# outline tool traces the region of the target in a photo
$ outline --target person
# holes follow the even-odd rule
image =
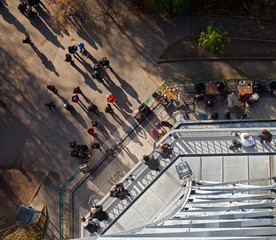
[[[123,183],[119,183],[113,186],[112,187],[110,191],[110,195],[111,197],[115,197],[121,200],[123,200],[129,196],[131,196],[131,195],[128,190],[125,189],[123,185]]]
[[[72,45],[74,46],[70,46],[68,47],[68,51],[71,55],[72,53],[75,58],[75,53],[76,53],[78,49],[76,45]]]
[[[108,64],[110,64],[109,60],[105,57],[101,57],[103,58],[99,61],[99,64],[103,66],[104,67],[111,69],[110,65]]]
[[[257,137],[260,138],[260,142],[263,143],[263,142],[267,143],[272,141],[272,135],[269,131],[268,129],[264,129],[259,133],[258,133]]]
[[[161,121],[162,126],[167,127],[171,129],[173,127],[172,123],[171,125],[168,121]]]
[[[207,120],[208,118],[208,114],[203,112],[198,114],[199,118],[201,118],[203,120]]]
[[[76,45],[80,48],[80,52],[81,54],[84,48],[84,43],[80,42]]]
[[[75,111],[74,107],[72,105],[65,103],[64,105],[65,109],[69,111],[70,112],[71,112]]]
[[[163,99],[163,95],[159,94],[161,93],[155,92],[152,94],[153,99],[158,102],[162,100]]]
[[[160,148],[161,150],[158,149],[156,145],[156,143],[154,140],[153,151],[160,153],[163,158],[167,158],[171,157],[171,155],[173,151],[173,147],[171,147],[171,145],[166,142],[167,143],[160,144]]]
[[[98,126],[98,122],[95,120],[91,120],[91,123],[93,127],[97,127]]]
[[[234,151],[239,150],[242,146],[242,144],[238,142],[236,142],[238,141],[234,139],[233,138],[232,143],[229,147],[230,150]]]
[[[206,106],[213,106],[215,101],[215,99],[213,95],[209,94],[205,96],[204,99]]]
[[[25,44],[30,44],[31,46],[32,42],[29,36],[28,36],[24,39],[22,39],[22,42]]]
[[[47,87],[45,87],[51,91],[56,94],[58,92],[58,88],[57,90],[54,85],[47,85]]]
[[[78,103],[79,99],[80,100],[77,94],[74,94],[71,99],[73,101],[71,102]]]
[[[115,97],[113,95],[109,94],[110,95],[106,95],[107,99],[108,104],[109,103],[112,103],[112,105],[115,101]]]
[[[99,149],[102,153],[102,148],[101,150],[100,145],[99,143],[93,143],[91,147],[93,148],[91,149]]]
[[[76,142],[75,141],[71,141],[69,144],[70,149],[71,148],[75,148],[76,144]]]
[[[159,167],[160,165],[159,161],[157,159],[153,159],[155,158],[151,155],[144,155],[143,158],[145,165],[146,165],[150,168],[149,169],[153,170],[160,171]]]
[[[216,85],[218,92],[220,92],[224,90],[225,88],[225,84],[222,82],[218,82],[214,85]]]
[[[199,94],[204,94],[205,92],[205,87],[204,83],[197,83],[195,86],[196,93]]]
[[[27,8],[27,2],[26,1],[24,2],[19,4],[18,6],[18,10],[23,14],[26,12]]]
[[[249,97],[249,95],[244,93],[243,91],[240,95],[239,101],[240,99],[240,101],[245,103]]]
[[[108,220],[108,218],[109,218],[107,213],[104,211],[103,210],[103,206],[99,205],[92,205],[91,210],[90,208],[91,214],[89,215],[93,218],[95,218],[99,220],[99,221]]]
[[[70,62],[71,65],[73,65],[74,61],[72,60],[72,56],[71,55],[67,53],[66,55],[65,53],[65,61]]]
[[[47,101],[43,104],[49,108],[50,111],[52,107],[55,108],[55,103],[54,105],[53,101],[49,100],[50,101]]]
[[[73,89],[73,94],[79,94],[77,93],[82,94],[82,91],[81,91],[79,86]]]
[[[224,119],[230,119],[231,117],[231,113],[230,112],[226,112],[224,116]]]
[[[83,144],[78,145],[80,144],[76,144],[75,149],[76,151],[81,152],[87,152],[88,150],[88,146]]]
[[[213,112],[210,117],[212,120],[217,120],[219,116],[220,115],[216,112]]]
[[[246,133],[241,133],[240,136],[240,140],[242,145],[244,146],[248,146],[248,147],[256,145],[254,143],[253,136],[252,134]]]
[[[114,153],[113,149],[109,148],[106,149],[106,154],[108,155],[112,155],[116,157],[117,155],[118,154]]]
[[[253,93],[261,93],[265,91],[266,90],[264,86],[259,82],[255,82],[253,86]]]
[[[241,113],[241,119],[247,119],[247,114],[245,113]]]
[[[82,54],[84,56],[87,58],[89,57],[89,54],[87,50],[85,49],[83,49]]]
[[[105,107],[105,112],[108,113],[113,114],[114,112],[114,111],[110,104],[107,104]]]
[[[273,95],[276,88],[276,81],[273,81],[269,83],[269,87],[268,91],[269,95]]]
[[[74,157],[84,159],[86,159],[90,157],[90,155],[89,155],[85,152],[78,152],[78,151],[74,149],[71,153],[71,156]]]
[[[98,115],[97,111],[98,109],[99,108],[95,105],[91,103],[88,105],[88,110],[91,111],[96,115]]]
[[[94,233],[98,231],[99,227],[100,226],[91,219],[93,218],[89,218],[87,219],[83,216],[80,217],[80,218],[82,222],[83,227],[91,233]]]
[[[98,80],[99,82],[101,80],[100,71],[99,70],[95,70],[93,74],[92,73],[92,77]]]
[[[99,71],[100,69],[100,65],[99,64],[95,64],[93,67],[93,71]]]
[[[92,127],[87,130],[88,134],[92,136],[95,135],[94,128]]]

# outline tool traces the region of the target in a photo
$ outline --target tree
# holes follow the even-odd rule
[[[200,38],[198,39],[199,45],[200,46],[206,49],[210,49],[211,52],[214,52],[225,48],[224,42],[225,43],[231,42],[229,41],[231,40],[227,37],[228,33],[227,32],[223,32],[219,29],[218,28],[213,26],[213,22],[211,22],[211,25],[207,27],[207,33],[203,32],[201,34]]]

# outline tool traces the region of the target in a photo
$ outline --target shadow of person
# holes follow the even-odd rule
[[[50,19],[49,12],[46,7],[42,2],[40,2],[41,8],[40,6],[35,9],[39,12],[39,17],[43,19],[45,23],[55,34],[60,35],[61,35],[61,32],[51,23]],[[66,49],[62,46],[61,47],[62,49]]]
[[[114,70],[114,69],[111,71],[120,83],[122,88],[131,96],[136,99],[139,104],[141,104],[141,102],[138,98],[138,95],[134,88],[126,81],[119,76]]]
[[[37,15],[34,20],[30,20],[30,22],[45,38],[56,46],[61,48],[64,49],[65,49],[60,43],[57,38],[48,27],[41,18]]]
[[[90,77],[89,76],[89,75],[81,70],[76,64],[72,64],[73,67],[82,75],[84,79],[86,84],[92,88],[94,90],[98,91],[99,93],[103,93],[102,92],[97,86],[94,82],[92,78]]]
[[[41,52],[38,49],[32,42],[30,45],[33,49],[37,55],[38,55],[41,60],[43,65],[48,69],[56,74],[56,76],[60,76],[59,75],[51,61]]]
[[[28,34],[24,26],[9,12],[8,8],[4,5],[0,8],[2,8],[2,14],[1,14],[4,20],[10,24],[12,24],[21,32],[25,35],[27,36]]]

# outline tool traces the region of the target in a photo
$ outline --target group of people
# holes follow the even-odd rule
[[[22,14],[26,14],[26,15],[31,17],[35,16],[35,12],[32,9],[32,7],[39,7],[40,1],[41,0],[27,0],[22,2],[18,5],[18,9]]]
[[[235,139],[232,140],[232,144],[229,147],[230,150],[235,151],[241,149],[243,145],[244,146],[247,147],[251,147],[255,145],[254,138],[253,140],[253,135],[249,133],[241,133],[239,134],[240,138],[240,142]],[[270,143],[272,140],[273,135],[272,135],[268,129],[264,129],[260,132],[259,132],[257,136],[262,144],[265,143]]]
[[[88,146],[86,145],[81,144],[77,144],[75,141],[71,141],[69,144],[70,148],[74,149],[71,152],[71,156],[74,157],[82,159],[86,159],[90,157],[89,152]]]

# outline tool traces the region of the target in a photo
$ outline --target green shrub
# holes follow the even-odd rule
[[[200,46],[206,49],[210,49],[211,52],[214,52],[225,48],[224,42],[225,43],[230,42],[230,40],[227,36],[228,34],[227,32],[223,32],[219,29],[218,28],[213,26],[213,22],[211,22],[211,25],[207,27],[207,33],[203,32],[201,34],[200,38],[198,39],[199,45]]]
[[[179,15],[185,13],[187,13],[190,8],[191,2],[191,0],[144,0],[145,4],[145,5],[151,12],[158,13],[162,13],[164,12],[173,15]]]

